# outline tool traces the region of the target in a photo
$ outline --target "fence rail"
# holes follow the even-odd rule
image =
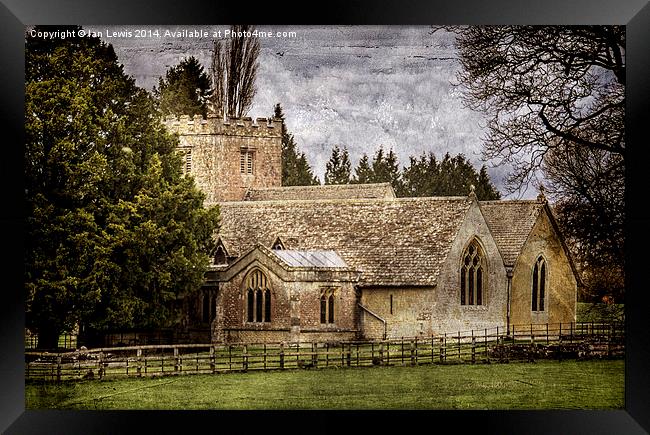
[[[221,373],[241,371],[356,367],[404,365],[471,363],[547,358],[616,357],[624,353],[624,331],[622,323],[572,323],[568,324],[546,324],[516,325],[508,330],[497,328],[469,331],[425,337],[408,337],[374,341],[275,343],[199,344],[154,345],[102,348],[60,353],[26,352],[25,375],[28,380],[60,381],[65,380],[177,375],[195,373]]]

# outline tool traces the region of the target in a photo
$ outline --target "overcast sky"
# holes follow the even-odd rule
[[[327,26],[257,26],[257,30],[273,32],[295,32],[295,37],[261,38],[261,52],[254,105],[248,115],[254,118],[271,116],[275,103],[281,103],[285,114],[287,127],[305,153],[316,174],[321,180],[333,145],[347,146],[354,166],[363,153],[372,156],[380,144],[395,151],[402,167],[408,163],[408,156],[432,151],[440,158],[447,152],[453,155],[462,153],[479,168],[484,163],[480,159],[484,121],[481,115],[463,107],[459,95],[460,91],[452,85],[458,67],[452,34],[441,32],[432,33],[428,26]],[[164,37],[165,31],[223,31],[230,26],[83,26],[89,30],[101,32],[105,41],[112,43],[126,73],[133,76],[139,86],[151,89],[170,66],[178,64],[183,57],[194,56],[208,69],[213,37]],[[108,37],[108,32],[130,31],[134,35],[136,29],[158,30],[160,37]],[[488,169],[494,183],[503,193],[502,180],[506,168],[493,168],[488,162]],[[534,197],[537,192],[531,192],[523,197]]]

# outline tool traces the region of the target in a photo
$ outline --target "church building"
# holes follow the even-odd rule
[[[184,169],[206,194],[206,205],[219,204],[221,220],[215,239],[217,244],[201,294],[185,302],[187,313],[184,325],[198,337],[216,342],[331,342],[343,340],[427,336],[488,328],[575,321],[578,274],[544,194],[533,200],[479,201],[472,190],[467,196],[397,198],[389,183],[350,185],[281,187],[281,120],[260,118],[224,119],[199,116],[165,120],[169,131],[179,134],[179,150],[185,157]]]

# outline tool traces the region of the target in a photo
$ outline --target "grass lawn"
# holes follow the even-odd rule
[[[621,409],[624,405],[624,360],[595,360],[591,361],[540,361],[532,363],[458,365],[428,365],[416,367],[385,367],[237,373],[213,375],[191,375],[157,378],[67,382],[59,385],[32,383],[26,385],[26,409],[342,409]]]

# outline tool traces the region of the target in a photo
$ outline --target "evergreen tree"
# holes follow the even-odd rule
[[[351,182],[357,184],[364,184],[371,183],[374,178],[374,174],[370,166],[369,160],[367,154],[364,153],[360,159],[358,164],[355,170],[355,174]]]
[[[397,192],[398,196],[463,196],[469,193],[471,184],[475,186],[475,193],[479,200],[487,200],[500,199],[500,194],[494,186],[488,176],[485,165],[477,172],[469,161],[461,154],[451,157],[447,152],[439,164],[434,154],[430,152],[427,154],[423,153],[419,158],[411,157],[409,165],[403,169],[402,179],[403,187],[401,191]]]
[[[282,186],[312,185],[316,185],[320,184],[319,180],[313,173],[304,153],[299,153],[298,148],[293,135],[288,132],[286,127],[284,114],[279,103],[274,107],[274,117],[282,120]]]
[[[218,220],[218,208],[203,209],[203,194],[194,186],[193,179],[181,176],[181,158],[176,153],[177,140],[165,131],[151,95],[136,86],[133,79],[125,75],[112,47],[93,37],[58,39],[33,38],[26,36],[25,122],[26,130],[25,170],[27,219],[25,268],[26,326],[38,334],[40,347],[56,347],[59,334],[81,324],[86,330],[111,328],[172,326],[177,320],[179,300],[201,287]]]
[[[477,179],[475,186],[477,187],[475,192],[479,200],[493,200],[500,199],[501,195],[496,188],[492,183],[487,173],[487,169],[485,165],[483,165],[480,170]]]
[[[402,191],[397,193],[400,196],[414,197],[419,196],[432,196],[436,190],[436,186],[439,181],[440,173],[438,163],[434,154],[430,152],[428,155],[423,153],[418,159],[410,155],[410,166],[404,167],[402,175],[403,185]]]
[[[335,145],[332,150],[331,156],[329,160],[326,164],[326,171],[324,176],[326,185],[337,184],[349,184],[351,175],[351,164],[347,148],[342,149],[337,145]]]
[[[377,183],[390,182],[396,193],[402,191],[403,189],[398,161],[396,155],[391,148],[386,156],[381,145],[375,154],[372,163],[372,175],[371,179],[373,183]]]
[[[164,78],[161,77],[157,88],[154,88],[154,94],[157,98],[161,112],[165,115],[187,115],[192,116],[196,114],[200,114],[205,118],[207,115],[207,102],[210,95],[210,79],[196,58],[193,56],[182,60],[178,65],[167,70]]]

